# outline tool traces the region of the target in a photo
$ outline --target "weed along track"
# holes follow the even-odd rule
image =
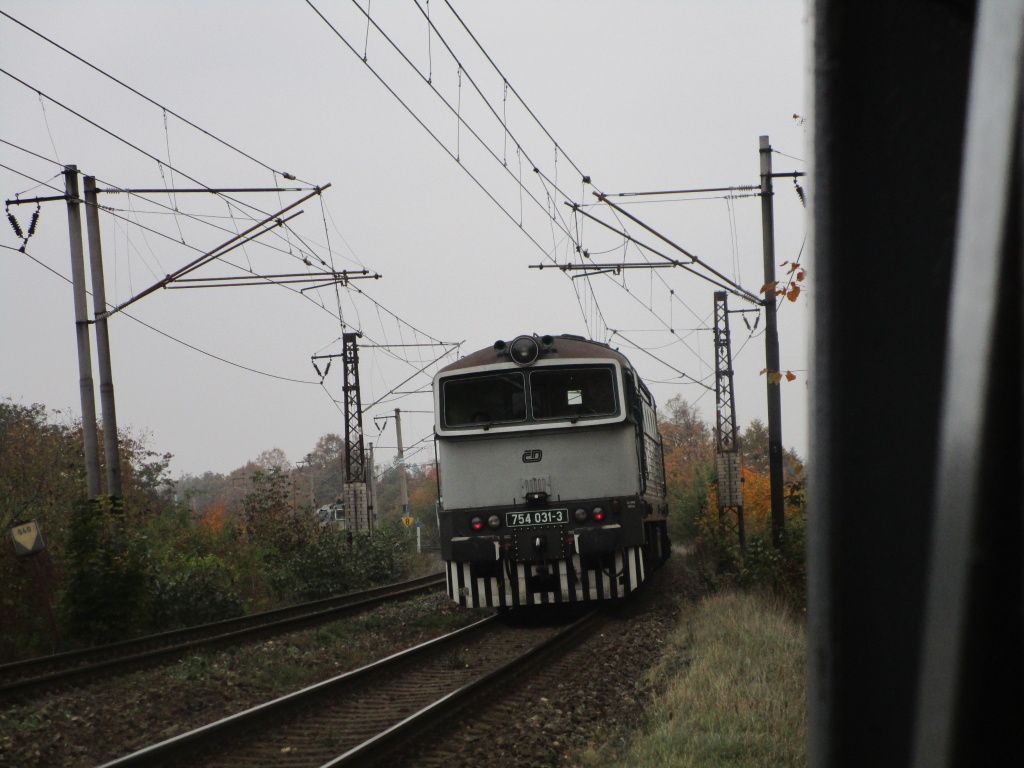
[[[552,655],[561,654],[571,639],[597,625],[597,613],[590,613],[572,622],[512,624],[495,615],[352,671],[164,741],[107,764],[105,768],[175,765],[218,767],[256,765],[309,766],[374,765],[419,733],[456,728],[462,710]]]
[[[331,621],[346,615],[374,607],[388,601],[407,597],[443,587],[446,581],[443,576],[432,575],[412,580],[327,598],[218,622],[155,634],[113,644],[20,661],[0,666],[0,697],[21,696],[69,683],[114,675],[146,665],[178,658],[183,654],[204,647],[237,643]]]

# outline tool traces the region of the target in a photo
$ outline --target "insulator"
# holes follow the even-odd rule
[[[12,213],[8,212],[7,217],[10,222],[13,229],[17,237],[23,239],[24,235],[16,218]]]
[[[334,360],[329,360],[324,372],[323,376],[326,378],[326,377],[329,372],[329,370],[333,361]]]
[[[30,237],[34,234],[40,215],[40,211],[37,207],[37,210],[33,213],[28,230],[28,237]]]
[[[321,378],[321,380],[324,376],[324,375],[320,370],[315,361],[311,361],[315,371]]]

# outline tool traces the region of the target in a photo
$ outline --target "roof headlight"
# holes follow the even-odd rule
[[[520,336],[513,340],[509,346],[509,354],[512,360],[517,364],[523,366],[531,365],[538,359],[540,352],[540,348],[536,339],[531,336]]]

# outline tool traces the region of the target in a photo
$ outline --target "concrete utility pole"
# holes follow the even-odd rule
[[[371,528],[376,528],[377,505],[375,467],[374,450],[374,443],[368,443],[367,462],[368,508],[367,513]]]
[[[404,452],[401,428],[401,422],[400,409],[395,408],[395,420],[397,440],[397,460],[399,467],[400,496],[402,516],[408,516],[409,510],[408,494],[406,470],[404,462]]]
[[[105,286],[98,212],[96,180],[94,176],[84,176],[84,186],[93,302],[97,348],[101,409],[104,438],[104,452],[106,468],[107,493],[110,497],[119,498],[123,497],[116,413],[109,339],[106,312]]]
[[[95,401],[87,310],[84,259],[78,181],[78,170],[76,165],[65,165],[64,176],[68,219],[75,320],[80,386],[84,456],[88,498],[94,501],[100,494],[100,481]]]
[[[770,289],[775,283],[775,258],[772,173],[772,151],[768,136],[761,135],[759,141],[763,246],[764,283],[770,287],[765,293],[764,304],[766,325],[765,332],[767,383],[767,415],[769,439],[769,473],[770,483],[772,540],[776,547],[780,545],[784,531],[783,467],[783,453],[781,429],[781,400],[779,346],[776,311],[776,299],[774,291]]]

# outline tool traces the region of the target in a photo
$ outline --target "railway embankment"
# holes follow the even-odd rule
[[[428,729],[413,732],[384,763],[423,768],[430,766],[614,766],[805,765],[804,631],[801,617],[776,600],[756,593],[723,591],[709,595],[690,554],[677,553],[633,599],[601,609],[595,622],[527,672],[508,677]],[[50,692],[0,708],[0,764],[26,766],[92,766],[350,670],[477,620],[484,612],[460,609],[439,592],[384,605],[356,616],[260,641],[192,654],[175,663]],[[469,672],[485,663],[468,644],[442,669]],[[267,754],[295,757],[304,750],[290,730]]]
[[[723,592],[682,604],[676,624],[669,633],[660,659],[645,673],[645,713],[637,728],[622,745],[590,745],[568,762],[587,768],[625,768],[633,766],[663,766],[667,768],[692,768],[724,765],[745,768],[807,765],[806,742],[807,732],[805,682],[806,635],[804,623],[789,606],[769,595],[753,592]]]

